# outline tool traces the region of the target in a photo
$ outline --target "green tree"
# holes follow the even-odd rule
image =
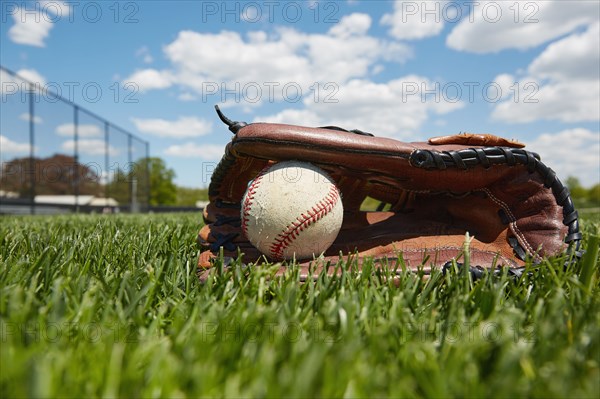
[[[577,199],[585,199],[587,196],[587,191],[581,184],[578,178],[571,176],[566,179],[566,185],[569,189],[572,198]]]
[[[155,157],[141,159],[136,166],[140,168],[140,175],[144,172],[147,164],[149,173],[150,191],[150,205],[173,205],[176,203],[177,195],[177,188],[173,181],[176,176],[176,174],[174,170],[167,167],[165,163],[161,158]]]
[[[589,189],[587,195],[588,193],[587,198],[591,201],[594,206],[600,206],[600,183],[599,183]]]
[[[181,206],[195,206],[197,201],[208,201],[208,189],[204,188],[205,189],[193,188],[181,187],[177,186],[177,198],[176,205]]]
[[[162,205],[175,205],[177,196],[177,188],[173,181],[176,175],[174,170],[168,168],[163,159],[156,157],[138,159],[132,166],[129,171],[124,171],[120,169],[115,172],[113,179],[108,188],[109,196],[116,199],[121,204],[129,204],[132,187],[131,183],[135,178],[137,189],[137,198],[140,203],[146,203],[145,197],[148,189],[148,181],[150,185],[150,197],[149,201],[151,206]]]
[[[115,199],[120,205],[128,205],[130,202],[130,174],[120,169],[117,169],[111,179],[110,183],[108,183],[106,193],[107,197]]]

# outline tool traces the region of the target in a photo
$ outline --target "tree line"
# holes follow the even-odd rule
[[[35,195],[89,195],[114,198],[121,204],[128,204],[134,192],[140,202],[145,203],[148,190],[150,191],[149,202],[151,206],[165,205],[169,206],[194,206],[196,202],[208,199],[208,189],[189,188],[177,186],[174,182],[176,174],[160,157],[140,158],[127,169],[113,170],[108,177],[92,165],[79,163],[72,155],[57,154],[46,158],[21,157],[3,163],[0,172],[0,189],[6,193],[13,193],[22,198],[30,197],[35,184]]]
[[[170,206],[194,206],[196,202],[208,200],[208,189],[180,187],[173,182],[177,174],[159,157],[142,158],[136,162],[127,170],[117,169],[110,177],[102,176],[101,172],[88,165],[79,163],[72,155],[56,154],[47,158],[32,158],[27,157],[19,158],[3,163],[0,172],[0,187],[3,191],[16,193],[21,197],[30,197],[32,181],[35,181],[35,195],[71,195],[75,194],[114,198],[121,204],[129,203],[132,193],[132,180],[136,182],[136,195],[141,199],[150,191],[149,202],[151,206],[165,205]],[[600,207],[600,183],[588,188],[584,187],[576,177],[568,177],[565,182],[577,207]]]
[[[586,208],[596,207],[600,207],[600,183],[588,188],[584,187],[580,182],[578,178],[571,176],[566,179],[565,183],[569,189],[574,202],[577,207]]]

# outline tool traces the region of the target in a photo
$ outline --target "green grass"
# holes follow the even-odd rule
[[[551,259],[520,280],[489,276],[474,283],[458,271],[444,276],[436,271],[428,281],[415,274],[403,275],[396,285],[385,273],[344,273],[340,278],[322,276],[315,282],[300,285],[293,269],[285,278],[271,279],[272,266],[245,273],[238,268],[201,286],[196,277],[195,266],[198,250],[195,243],[200,214],[186,215],[25,217],[0,219],[0,256],[1,398],[30,397],[402,397],[598,397],[600,393],[600,306],[597,252],[575,266],[563,270],[564,258]],[[586,243],[599,232],[597,223],[588,219],[583,222]]]

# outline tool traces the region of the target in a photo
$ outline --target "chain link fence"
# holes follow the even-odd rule
[[[1,97],[0,126],[0,213],[23,213],[27,214],[77,212],[143,212],[149,209],[150,191],[149,158],[149,143],[57,94],[51,91],[49,87],[34,83],[5,68],[0,66],[0,93]]]

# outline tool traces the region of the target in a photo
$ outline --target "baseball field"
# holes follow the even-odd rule
[[[198,251],[194,238],[200,226],[200,214],[31,217],[4,217],[0,219],[0,314],[1,398],[56,397],[66,398],[103,397],[566,397],[600,397],[600,298],[598,248],[600,217],[596,214],[583,215],[582,226],[587,253],[582,261],[565,269],[566,256],[546,260],[519,279],[489,275],[476,282],[458,269],[447,274],[436,272],[427,280],[416,274],[404,274],[395,282],[389,277],[393,270],[354,272],[350,263],[340,277],[322,276],[316,281],[300,285],[293,267],[285,278],[272,278],[273,266],[244,271],[238,267],[200,285],[195,268]]]

